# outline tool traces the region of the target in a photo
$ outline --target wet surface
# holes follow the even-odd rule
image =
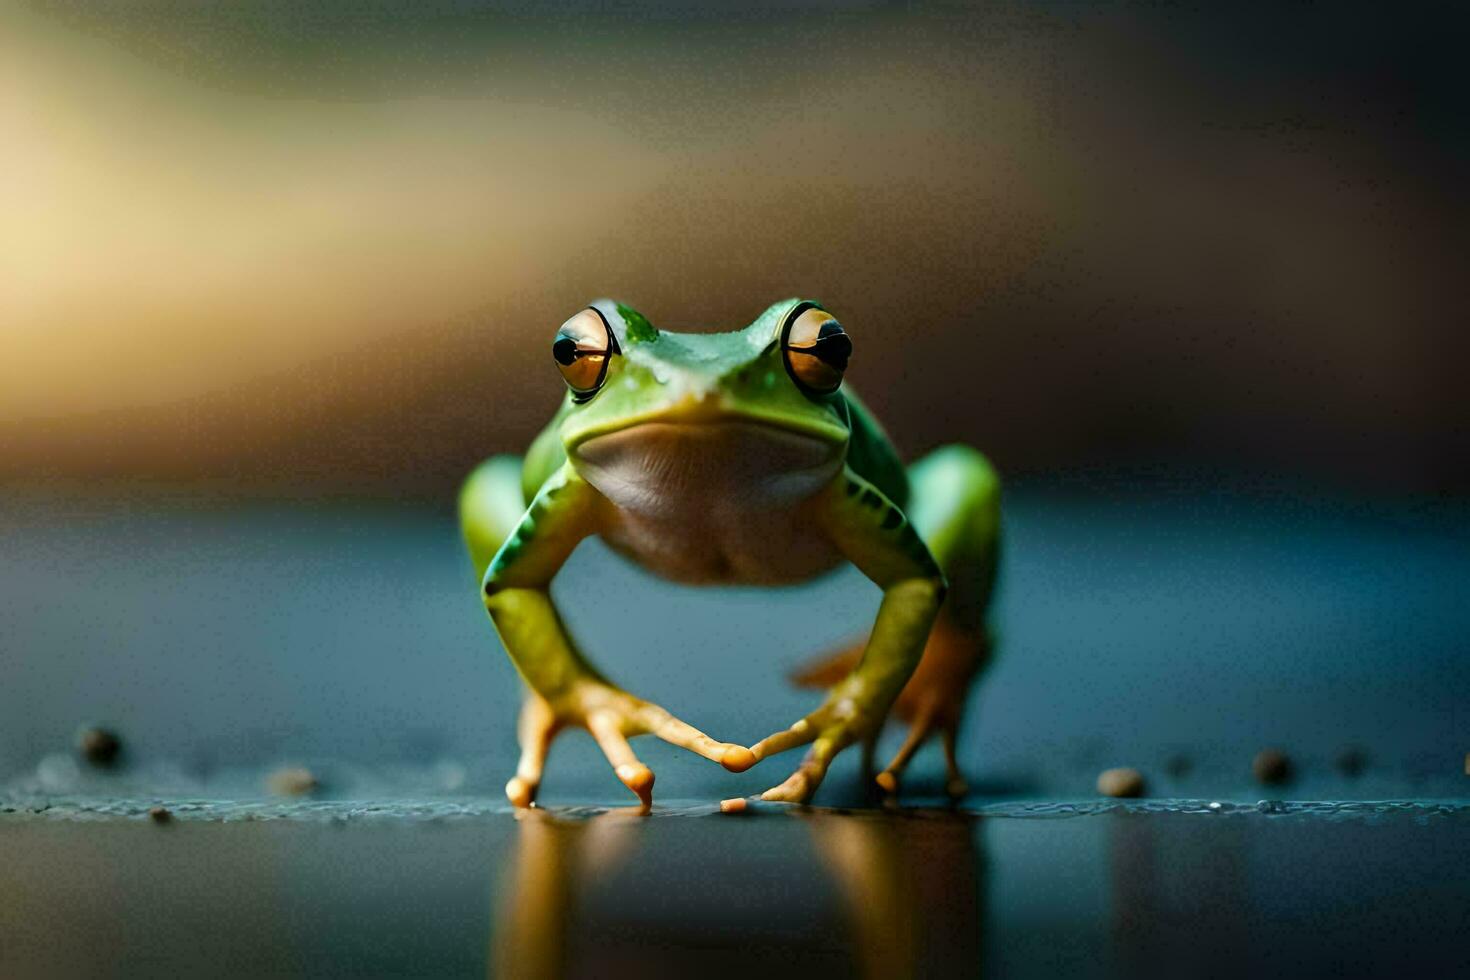
[[[168,825],[61,804],[52,812],[0,816],[0,972],[9,977],[96,975],[732,976],[1139,976],[1313,975],[1392,976],[1470,968],[1464,937],[1470,924],[1470,807],[1449,804],[1312,808],[1274,813],[1205,803],[1000,807],[983,814],[930,811],[879,813],[766,807],[741,816],[720,816],[709,803],[662,806],[649,818],[594,807],[509,814],[497,803],[395,809],[360,803],[237,807],[228,820],[173,802],[178,819]]]
[[[718,799],[757,793],[790,771],[784,756],[737,775],[651,741],[638,749],[659,774],[655,812],[645,820],[608,807],[621,791],[588,738],[572,733],[553,749],[540,813],[513,815],[499,792],[514,763],[515,677],[484,619],[449,514],[407,507],[233,504],[15,494],[0,504],[0,976],[829,976],[1396,976],[1470,969],[1470,812],[1464,761],[1470,720],[1470,551],[1460,510],[1186,491],[1097,494],[1019,488],[1009,498],[998,660],[981,687],[959,752],[972,786],[960,810],[936,809],[943,778],[932,748],[916,760],[902,813],[831,808],[870,805],[843,756],[811,811],[761,805],[742,815],[719,815]],[[852,574],[789,590],[688,590],[657,583],[593,544],[578,552],[556,584],[569,622],[611,674],[723,737],[746,743],[806,711],[812,696],[785,683],[791,666],[849,639],[872,617],[877,594]],[[1141,770],[1150,798],[1111,802],[1091,795],[1099,770],[1121,764]],[[114,765],[91,765],[74,747],[83,725],[104,725],[122,740]],[[1290,756],[1290,781],[1267,787],[1253,781],[1252,757],[1273,746]],[[269,799],[270,773],[295,766],[311,796]]]

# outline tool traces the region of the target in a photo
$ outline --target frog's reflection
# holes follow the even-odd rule
[[[983,880],[976,818],[950,812],[848,812],[788,809],[730,820],[802,820],[819,867],[826,869],[837,894],[853,967],[863,977],[974,976],[980,971]],[[612,811],[589,818],[571,818],[533,809],[519,813],[515,857],[502,882],[490,960],[492,977],[552,978],[568,974],[567,948],[578,935],[579,899],[601,878],[625,864],[649,827],[634,811]],[[726,974],[742,953],[711,939],[707,954],[701,949],[711,937],[691,935],[676,953],[667,947],[668,933],[641,950],[642,975],[659,975],[662,961],[675,954],[681,967],[693,966],[691,957],[709,955],[708,972]],[[823,908],[802,907],[776,888],[767,909],[772,917],[810,916],[810,950],[789,949],[791,973],[807,954],[835,956],[833,937],[819,926],[830,917]],[[700,868],[690,868],[691,902],[698,902]],[[754,871],[748,887],[770,888]]]
[[[871,813],[813,813],[809,817],[812,840],[838,887],[847,913],[859,975],[875,979],[923,976],[978,975],[980,967],[982,879],[975,818],[954,813],[910,812],[903,815]]]
[[[641,808],[614,809],[586,819],[560,817],[541,809],[517,809],[514,816],[518,822],[515,855],[500,891],[489,966],[491,977],[549,980],[565,975],[567,942],[578,907],[578,897],[588,882],[607,872],[628,854],[636,842],[637,826],[644,814]]]

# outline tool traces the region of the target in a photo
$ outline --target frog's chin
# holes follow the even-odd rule
[[[720,510],[752,510],[791,504],[814,494],[834,478],[842,464],[844,445],[786,428],[750,420],[725,420],[716,422],[650,421],[587,439],[573,449],[571,461],[583,477],[619,508],[653,516],[673,513],[691,506]]]

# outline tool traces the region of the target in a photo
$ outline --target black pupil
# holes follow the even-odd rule
[[[852,344],[842,327],[834,320],[829,320],[822,325],[815,343],[804,351],[812,354],[822,361],[840,372],[845,371],[852,352]]]
[[[553,355],[556,362],[564,366],[570,366],[576,359],[578,355],[578,345],[575,339],[561,334],[553,343]]]

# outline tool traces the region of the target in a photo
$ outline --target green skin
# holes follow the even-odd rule
[[[463,531],[493,624],[529,690],[519,724],[522,758],[506,794],[519,807],[534,801],[551,740],[566,727],[587,728],[620,778],[648,807],[654,776],[635,756],[627,739],[650,733],[739,772],[770,755],[803,745],[812,746],[792,776],[762,795],[766,799],[807,802],[838,752],[859,741],[870,748],[900,694],[914,706],[909,742],[878,781],[892,792],[903,763],[933,727],[941,727],[954,781],[953,739],[967,688],[987,650],[982,620],[994,578],[999,516],[999,482],[983,456],[963,446],[945,447],[906,469],[878,424],[846,385],[827,395],[812,394],[788,373],[780,332],[799,300],[775,303],[745,329],[720,335],[658,332],[638,313],[607,300],[595,303],[617,340],[601,385],[592,397],[568,397],[524,457],[494,456],[472,472],[459,497]],[[805,580],[848,560],[882,589],[883,598],[865,647],[814,711],[751,747],[716,741],[658,706],[623,691],[596,669],[569,636],[548,591],[553,578],[582,539],[596,534],[640,566],[676,581],[775,584]],[[956,642],[928,644],[941,610]]]

